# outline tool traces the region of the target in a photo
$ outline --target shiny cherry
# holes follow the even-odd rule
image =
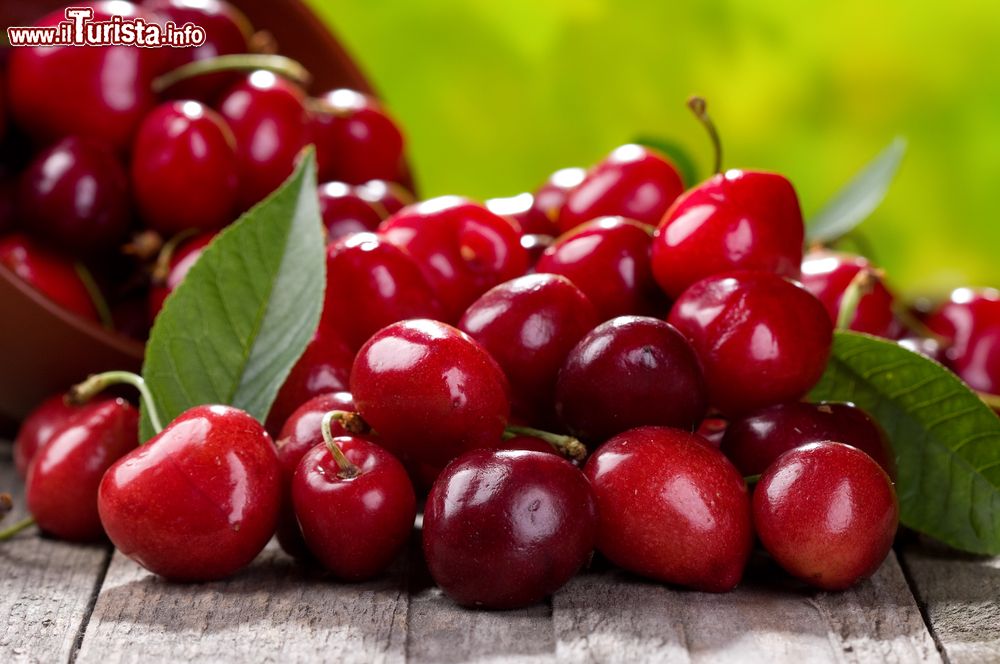
[[[946,348],[939,340],[929,337],[924,337],[917,335],[907,335],[897,341],[899,345],[909,350],[920,354],[939,363],[944,364],[947,362]]]
[[[373,179],[355,187],[355,191],[365,200],[372,204],[378,209],[384,209],[387,215],[394,214],[406,206],[415,202],[413,195],[403,186],[394,182],[377,179]]]
[[[213,230],[232,222],[236,216],[239,181],[235,137],[219,113],[196,101],[167,102],[153,110],[142,122],[133,145],[131,168],[131,179],[134,197],[143,220],[149,227],[168,237],[187,230]]]
[[[170,257],[167,275],[161,280],[155,281],[150,289],[148,299],[148,318],[150,322],[154,321],[161,309],[166,299],[179,285],[210,243],[215,238],[215,233],[210,232],[198,235],[183,242]]]
[[[247,413],[227,406],[205,405],[188,409],[150,441],[117,461],[105,474],[98,493],[99,514],[106,533],[120,551],[154,573],[174,581],[212,581],[230,576],[251,562],[274,534],[280,506],[281,477],[275,446],[263,427]]]
[[[30,464],[25,489],[28,510],[43,531],[60,539],[72,541],[93,541],[104,535],[97,504],[98,487],[106,470],[120,458],[134,449],[138,443],[138,411],[123,399],[113,399],[85,405],[79,409],[56,430],[38,452]]]
[[[761,270],[791,277],[799,276],[804,236],[804,224],[795,189],[787,179],[777,174],[733,169],[716,175],[685,193],[671,207],[658,227],[652,245],[652,268],[657,282],[668,295],[675,298],[689,286],[702,278],[735,270]]]
[[[535,209],[543,214],[554,223],[559,217],[562,208],[571,192],[584,181],[587,175],[587,170],[577,167],[568,167],[556,171],[535,191],[533,201]]]
[[[571,433],[586,441],[602,442],[619,433],[643,425],[669,426],[692,431],[704,417],[708,406],[705,382],[695,354],[687,340],[670,324],[655,318],[632,316],[623,316],[605,322],[591,331],[570,351],[558,376],[556,391],[556,411],[561,421]]]
[[[802,261],[800,282],[824,304],[832,320],[837,321],[844,294],[862,269],[872,273],[872,289],[860,298],[855,314],[850,323],[849,329],[887,338],[897,338],[902,332],[902,327],[894,312],[894,297],[884,284],[869,261],[861,256],[820,249],[809,252]]]
[[[945,356],[947,365],[974,389],[993,394],[1000,394],[1000,292],[992,289],[975,289],[961,288],[952,292],[948,300],[939,307],[926,320],[927,327],[950,343]]]
[[[376,179],[399,182],[403,174],[404,142],[402,134],[394,121],[374,98],[353,90],[337,88],[315,99],[310,117],[310,133],[317,150],[318,175],[320,180],[335,180],[353,184],[360,184]]]
[[[569,193],[560,209],[557,223],[560,230],[566,232],[589,220],[606,216],[620,216],[651,225],[659,223],[665,212],[684,190],[683,181],[675,165],[667,158],[654,150],[640,145],[628,144],[618,148],[588,172],[584,180]]]
[[[832,342],[832,323],[823,305],[800,285],[772,273],[747,271],[720,275],[704,279],[689,287],[675,302],[668,319],[692,344],[703,368],[709,392],[709,402],[727,415],[743,414],[769,405],[798,399],[814,386],[824,371]]]
[[[552,236],[558,235],[558,231],[551,219],[534,206],[534,199],[531,193],[524,193],[510,197],[496,198],[485,201],[485,206],[493,213],[507,218],[513,221],[523,234],[538,234]]]
[[[0,264],[8,269],[32,287],[64,309],[84,318],[97,321],[98,316],[89,292],[74,265],[68,258],[42,247],[24,235],[16,233],[0,238]]]
[[[749,497],[743,478],[721,453],[701,437],[686,431],[662,427],[642,427],[622,433],[601,446],[589,459],[584,470],[597,498],[599,521],[597,549],[616,565],[650,578],[706,592],[723,592],[731,590],[739,583],[752,548],[752,532]]]
[[[890,551],[898,523],[898,503],[891,479],[873,459],[856,448],[836,442],[822,442],[795,448],[779,457],[763,474],[753,493],[753,515],[756,532],[763,546],[783,569],[809,584],[824,590],[843,590],[870,576],[879,568]]]
[[[13,442],[13,457],[16,470],[22,478],[26,476],[29,464],[38,451],[67,420],[77,412],[80,408],[67,404],[63,393],[59,393],[48,398],[32,410],[23,421]]]
[[[473,450],[451,463],[437,479],[428,497],[423,520],[423,550],[431,576],[447,595],[459,605],[492,609],[512,609],[536,604],[562,587],[589,561],[596,540],[597,516],[593,492],[580,471],[559,456],[535,451]]]
[[[383,219],[388,216],[386,212],[364,198],[353,186],[338,182],[329,182],[319,186],[318,191],[321,216],[327,232],[327,237],[330,242],[355,233],[376,230]]]

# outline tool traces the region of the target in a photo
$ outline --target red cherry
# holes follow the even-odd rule
[[[86,286],[70,260],[35,243],[26,236],[16,233],[0,239],[0,264],[15,274],[32,287],[63,308],[81,317],[97,321],[98,315]]]
[[[535,268],[537,272],[559,274],[568,278],[582,290],[594,304],[602,321],[622,315],[660,315],[669,309],[652,276],[649,257],[651,239],[650,228],[636,222],[618,217],[608,217],[591,221],[563,236],[544,251]]]
[[[518,230],[507,220],[492,213],[482,206],[457,197],[440,197],[407,207],[383,222],[379,230],[386,240],[401,248],[415,260],[443,306],[446,321],[456,321],[465,308],[489,288],[523,274],[527,268],[527,254],[521,246]]]
[[[777,174],[734,169],[718,174],[687,192],[671,206],[656,231],[652,247],[652,268],[659,286],[670,296],[675,298],[689,286],[702,278],[735,270],[761,270],[795,278],[799,275],[804,237],[804,225],[795,189],[787,179]]]
[[[154,321],[161,309],[167,297],[176,289],[216,235],[215,233],[203,233],[183,242],[177,249],[170,258],[168,274],[162,283],[154,283],[149,292],[148,305],[148,318],[150,322]]]
[[[946,363],[973,389],[993,394],[1000,394],[1000,292],[992,289],[976,289],[960,288],[952,292],[948,300],[927,318],[926,323],[930,330],[952,343],[946,351]]]
[[[698,427],[696,433],[710,443],[714,447],[719,448],[727,430],[729,424],[727,420],[722,417],[709,417],[705,418]]]
[[[582,473],[559,456],[540,452],[500,450],[473,450],[451,463],[437,479],[428,497],[423,520],[423,548],[428,567],[436,583],[458,604],[491,609],[510,609],[536,604],[559,589],[585,565],[590,558],[595,542],[597,517],[593,493]]]
[[[510,384],[515,414],[532,423],[547,425],[553,418],[556,377],[569,352],[583,336],[598,324],[597,315],[589,299],[567,279],[558,275],[539,274],[520,277],[497,286],[484,294],[468,308],[457,326],[481,344],[498,362]]]
[[[684,190],[683,181],[675,165],[664,156],[644,146],[629,144],[618,148],[588,172],[584,180],[568,194],[558,216],[558,227],[564,233],[589,220],[605,216],[621,216],[652,225],[659,223],[667,209]]]
[[[275,446],[262,426],[247,413],[227,406],[207,405],[186,410],[152,440],[117,461],[105,474],[98,493],[98,505],[102,524],[116,548],[155,574],[177,581],[210,581],[229,577],[252,561],[275,532],[280,503],[281,481]]]
[[[761,272],[736,272],[707,278],[692,285],[675,302],[668,319],[691,343],[700,360],[708,387],[710,403],[729,415],[736,415],[774,404],[798,399],[814,386],[824,372],[832,341],[832,323],[822,303],[796,283],[771,273]]]
[[[534,195],[534,208],[542,213],[554,223],[557,219],[570,193],[583,182],[587,175],[587,171],[583,168],[571,167],[557,170],[538,188]]]
[[[468,449],[496,446],[507,423],[510,409],[505,378],[495,360],[477,343],[460,330],[436,321],[420,319],[395,323],[375,333],[357,354],[351,374],[351,391],[361,415],[379,435],[385,447],[408,463],[425,463],[440,467]]]
[[[763,474],[753,494],[753,514],[756,531],[762,544],[782,568],[804,581],[823,590],[843,590],[870,576],[879,568],[889,553],[898,524],[898,502],[890,478],[876,462],[856,448],[834,442],[823,442],[796,448],[783,454]]]
[[[339,89],[330,91],[318,98],[310,118],[310,132],[317,149],[318,176],[320,180],[336,180],[352,184],[360,184],[377,179],[392,181],[400,180],[403,172],[404,140],[398,126],[374,98],[354,90]]]
[[[235,139],[232,132],[218,113],[196,101],[168,102],[153,110],[143,121],[133,146],[131,172],[135,200],[146,225],[169,237],[188,229],[209,230],[220,228],[235,219],[239,183]]]
[[[39,450],[52,436],[55,431],[59,430],[71,416],[78,412],[79,408],[66,403],[63,392],[48,398],[31,411],[21,424],[13,444],[13,457],[18,474],[23,478],[26,476],[29,464]]]
[[[98,489],[105,471],[116,461],[137,446],[139,412],[122,398],[87,404],[72,414],[38,451],[31,463],[26,480],[26,498],[28,510],[42,530],[60,539],[72,541],[91,541],[101,538],[104,533],[98,511],[97,499]]]
[[[897,343],[901,346],[913,352],[919,353],[930,359],[942,364],[947,363],[946,351],[942,344],[937,339],[915,335],[900,338]]]
[[[352,186],[339,182],[330,182],[319,186],[318,190],[320,209],[329,242],[356,233],[376,230],[387,213],[365,199]]]
[[[843,296],[859,272],[874,269],[869,261],[861,256],[816,249],[805,256],[801,269],[801,283],[824,304],[832,320],[837,321]],[[871,291],[863,295],[858,302],[856,313],[850,324],[849,329],[895,340],[903,331],[893,309],[894,297],[876,275]]]
[[[520,230],[524,234],[538,234],[552,236],[558,235],[558,231],[549,217],[534,207],[534,198],[529,192],[510,197],[488,199],[485,203],[486,208],[495,214],[511,220]]]
[[[742,477],[720,452],[699,436],[685,431],[661,427],[641,427],[623,433],[604,444],[589,458],[584,470],[597,498],[599,521],[597,549],[611,561],[624,569],[661,581],[708,592],[730,591],[739,583],[752,548],[752,531],[748,493]]]
[[[384,209],[387,216],[394,214],[406,206],[415,202],[413,195],[404,187],[398,183],[375,179],[356,186],[355,190],[361,198],[373,205],[377,209]]]

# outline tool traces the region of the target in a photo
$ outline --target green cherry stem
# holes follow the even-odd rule
[[[836,322],[836,329],[841,331],[849,329],[857,313],[858,307],[863,297],[871,293],[880,278],[876,271],[866,267],[861,269],[854,277],[844,292],[841,301]]]
[[[743,477],[745,482],[749,487],[755,485],[759,482],[761,478],[761,474],[751,475]]]
[[[181,81],[208,74],[229,71],[247,71],[264,70],[269,71],[304,86],[308,85],[311,79],[309,72],[298,62],[287,57],[273,54],[251,54],[242,54],[224,55],[191,62],[181,66],[154,79],[152,83],[152,90],[159,94]]]
[[[102,326],[106,329],[111,330],[114,328],[114,324],[110,309],[106,300],[91,272],[83,263],[78,262],[74,264],[75,269],[87,292],[97,312]]]
[[[1,531],[0,532],[0,542],[6,541],[12,538],[19,533],[35,525],[35,521],[32,517],[28,517],[20,521]]]
[[[334,439],[331,429],[331,423],[347,411],[331,411],[325,413],[321,421],[321,430],[324,441],[328,450],[340,468],[339,476],[344,479],[350,479],[358,476],[361,472],[357,465],[349,460]]]
[[[587,455],[587,450],[581,441],[574,437],[566,435],[561,435],[525,426],[508,425],[502,435],[503,440],[508,440],[520,436],[534,437],[543,440],[557,450],[562,455],[577,461],[582,461]]]
[[[163,244],[156,258],[151,276],[151,278],[154,284],[162,285],[166,282],[170,272],[171,261],[178,248],[183,242],[196,234],[198,230],[189,228],[182,231],[171,238]]]
[[[714,160],[713,173],[722,173],[722,163],[723,157],[722,144],[716,126],[707,111],[707,103],[704,98],[697,96],[691,96],[687,102],[688,106],[708,133],[712,143],[714,152]]]
[[[102,391],[113,385],[122,384],[130,385],[138,390],[155,433],[159,434],[163,429],[157,408],[152,395],[144,379],[136,374],[124,371],[111,371],[92,375],[82,382],[72,387],[66,395],[67,402],[71,404],[80,404],[85,403]]]

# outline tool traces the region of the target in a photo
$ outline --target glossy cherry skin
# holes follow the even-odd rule
[[[66,403],[63,392],[48,398],[31,411],[23,421],[13,442],[13,457],[18,474],[24,479],[30,463],[40,449],[64,423],[80,409]]]
[[[320,211],[329,241],[334,241],[346,236],[356,233],[376,230],[383,219],[388,216],[386,212],[363,198],[352,186],[339,182],[329,182],[319,186],[318,192],[320,205]]]
[[[121,45],[96,47],[59,46],[12,49],[8,62],[8,100],[14,121],[39,142],[48,143],[70,135],[75,135],[105,141],[116,149],[125,150],[142,118],[156,103],[151,83],[161,63],[160,49]],[[109,21],[114,15],[128,19],[143,18],[150,23],[151,17],[133,4],[126,2],[98,2],[90,5],[95,9],[93,21]],[[66,20],[63,8],[41,18],[35,25],[52,26]]]
[[[874,460],[856,448],[836,442],[822,442],[795,448],[779,457],[763,474],[753,493],[753,516],[755,529],[762,544],[780,566],[795,577],[823,590],[843,590],[870,576],[879,568],[889,553],[898,524],[898,503],[891,479]]]
[[[832,320],[837,321],[844,294],[853,280],[862,269],[875,270],[870,262],[862,256],[816,249],[806,255],[802,262],[800,283],[824,304]],[[894,296],[877,276],[872,291],[861,297],[855,315],[851,321],[849,329],[891,339],[896,338],[904,331],[893,310]]]
[[[551,236],[558,236],[558,230],[551,219],[535,207],[533,194],[523,193],[512,197],[495,198],[485,201],[485,205],[491,212],[512,220],[520,229],[523,234],[537,234]]]
[[[397,125],[376,100],[368,95],[349,89],[338,89],[327,92],[317,99],[310,117],[310,136],[316,147],[319,180],[335,180],[353,184],[361,184],[371,180],[400,181],[403,171],[404,139]]]
[[[239,187],[235,137],[219,113],[196,101],[167,102],[156,108],[143,120],[133,144],[131,174],[134,196],[143,220],[149,227],[168,237],[187,230],[215,230],[235,220]]]
[[[588,222],[560,238],[545,250],[535,267],[536,272],[558,274],[567,277],[587,295],[596,307],[602,321],[621,315],[661,315],[668,310],[668,304],[654,281],[650,266],[650,227],[619,217],[606,217]]]
[[[675,302],[668,319],[691,343],[701,363],[708,387],[710,403],[727,415],[734,416],[774,404],[798,399],[814,386],[824,371],[832,342],[832,323],[823,305],[811,294],[796,283],[771,273],[750,271],[725,274],[707,278],[692,285]]]
[[[371,233],[357,233],[344,238],[330,245],[327,250],[327,284],[322,325],[334,330],[352,350],[357,350],[377,331],[395,322],[415,318],[440,318],[442,309],[421,271],[411,257],[379,236]]]
[[[252,561],[275,532],[280,504],[281,479],[275,446],[263,427],[247,413],[227,406],[209,405],[193,407],[180,415],[157,436],[119,460],[105,474],[98,493],[98,506],[102,523],[109,538],[120,551],[154,573],[174,581],[210,581],[229,577]]]
[[[977,290],[962,288],[952,292],[948,300],[927,318],[926,323],[931,330],[952,343],[946,351],[946,364],[974,389],[993,394],[1000,394],[1000,292],[992,289]]]
[[[833,440],[856,447],[875,459],[891,478],[896,475],[895,457],[884,430],[869,414],[849,403],[817,403],[790,402],[769,407],[731,421],[721,444],[721,450],[745,476],[761,474],[784,452],[803,445]]]
[[[182,243],[170,258],[170,267],[165,280],[161,283],[155,283],[150,287],[148,311],[150,322],[154,321],[168,296],[176,289],[216,235],[213,231],[198,235]]]
[[[70,259],[42,247],[23,234],[15,233],[0,239],[0,264],[7,268],[28,284],[64,309],[84,318],[96,321],[98,316],[88,291]]]
[[[597,549],[611,561],[622,568],[656,580],[708,592],[730,591],[739,583],[752,548],[752,533],[749,496],[743,478],[721,453],[701,437],[686,431],[662,427],[641,427],[623,433],[605,443],[590,457],[584,469],[597,497],[599,520]]]
[[[542,452],[501,450],[473,450],[456,459],[439,476],[426,501],[423,525],[423,550],[431,576],[447,595],[459,605],[492,609],[510,609],[534,605],[561,588],[590,560],[597,532],[597,514],[593,492],[581,472],[561,457]]]
[[[138,411],[122,398],[84,405],[57,429],[32,460],[26,480],[26,499],[28,509],[42,530],[60,539],[72,541],[91,541],[101,538],[104,532],[98,512],[97,498],[99,485],[106,470],[121,457],[135,449],[138,443]]]
[[[684,190],[683,181],[675,165],[663,155],[643,146],[628,144],[618,148],[588,172],[584,180],[569,193],[560,209],[557,222],[560,230],[566,232],[587,221],[604,216],[620,216],[651,225],[659,223],[665,212]]]
[[[308,143],[307,116],[304,93],[297,85],[268,71],[255,71],[229,89],[216,106],[235,136],[239,181],[238,208],[243,210],[258,202],[274,190],[292,173],[296,159],[301,149]]]
[[[501,284],[486,292],[468,308],[457,326],[482,345],[503,369],[511,388],[513,410],[516,416],[542,427],[553,419],[556,378],[569,352],[581,338],[596,326],[599,321],[592,303],[574,284],[564,277],[548,274],[536,274],[521,277]]]
[[[787,179],[777,174],[752,171],[731,170],[716,175],[685,193],[671,207],[657,228],[652,247],[652,270],[662,290],[675,299],[688,287],[702,278],[735,270],[761,270],[795,278],[799,275],[804,237],[804,224],[795,189]]]
[[[355,190],[359,196],[373,205],[377,209],[384,209],[387,216],[394,214],[403,208],[415,202],[414,196],[403,186],[394,182],[378,179],[374,179],[357,186]]]
[[[439,468],[470,448],[496,446],[507,423],[510,409],[506,379],[497,363],[480,345],[458,329],[437,321],[418,319],[393,324],[375,333],[357,354],[351,374],[350,385],[359,412],[378,434],[383,445],[407,464],[426,463]]]
[[[383,573],[404,548],[412,531],[416,514],[416,501],[413,487],[402,464],[386,450],[363,438],[344,435],[333,440],[360,472],[357,476],[344,475],[325,444],[317,444],[302,459],[294,475],[291,488],[295,513],[310,551],[335,577],[349,581],[369,580]]]
[[[527,254],[521,246],[519,231],[510,221],[494,214],[482,206],[458,197],[441,197],[406,207],[382,223],[379,230],[386,240],[400,247],[417,262],[442,305],[444,321],[457,321],[467,306],[491,287],[522,275],[528,267]]]
[[[554,223],[559,217],[561,211],[570,193],[586,179],[588,173],[585,169],[577,167],[568,167],[556,171],[534,192],[534,208],[546,216]]]
[[[937,362],[943,364],[947,363],[946,349],[938,340],[928,337],[923,337],[916,335],[910,335],[899,339],[897,343],[901,346],[913,352],[919,353],[924,356]]]
[[[127,233],[130,220],[128,179],[123,166],[112,149],[102,142],[73,136],[65,138],[37,155],[20,178],[17,206],[22,227],[54,246],[78,255],[96,254],[114,250]]]

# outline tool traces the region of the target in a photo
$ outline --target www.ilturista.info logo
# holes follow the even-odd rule
[[[148,48],[169,47],[195,47],[204,44],[207,36],[204,28],[189,22],[179,26],[171,21],[160,24],[150,22],[142,18],[132,18],[113,16],[106,20],[94,21],[94,9],[86,7],[70,7],[65,9],[66,20],[49,27],[7,27],[7,36],[11,46],[97,46],[118,45]]]

